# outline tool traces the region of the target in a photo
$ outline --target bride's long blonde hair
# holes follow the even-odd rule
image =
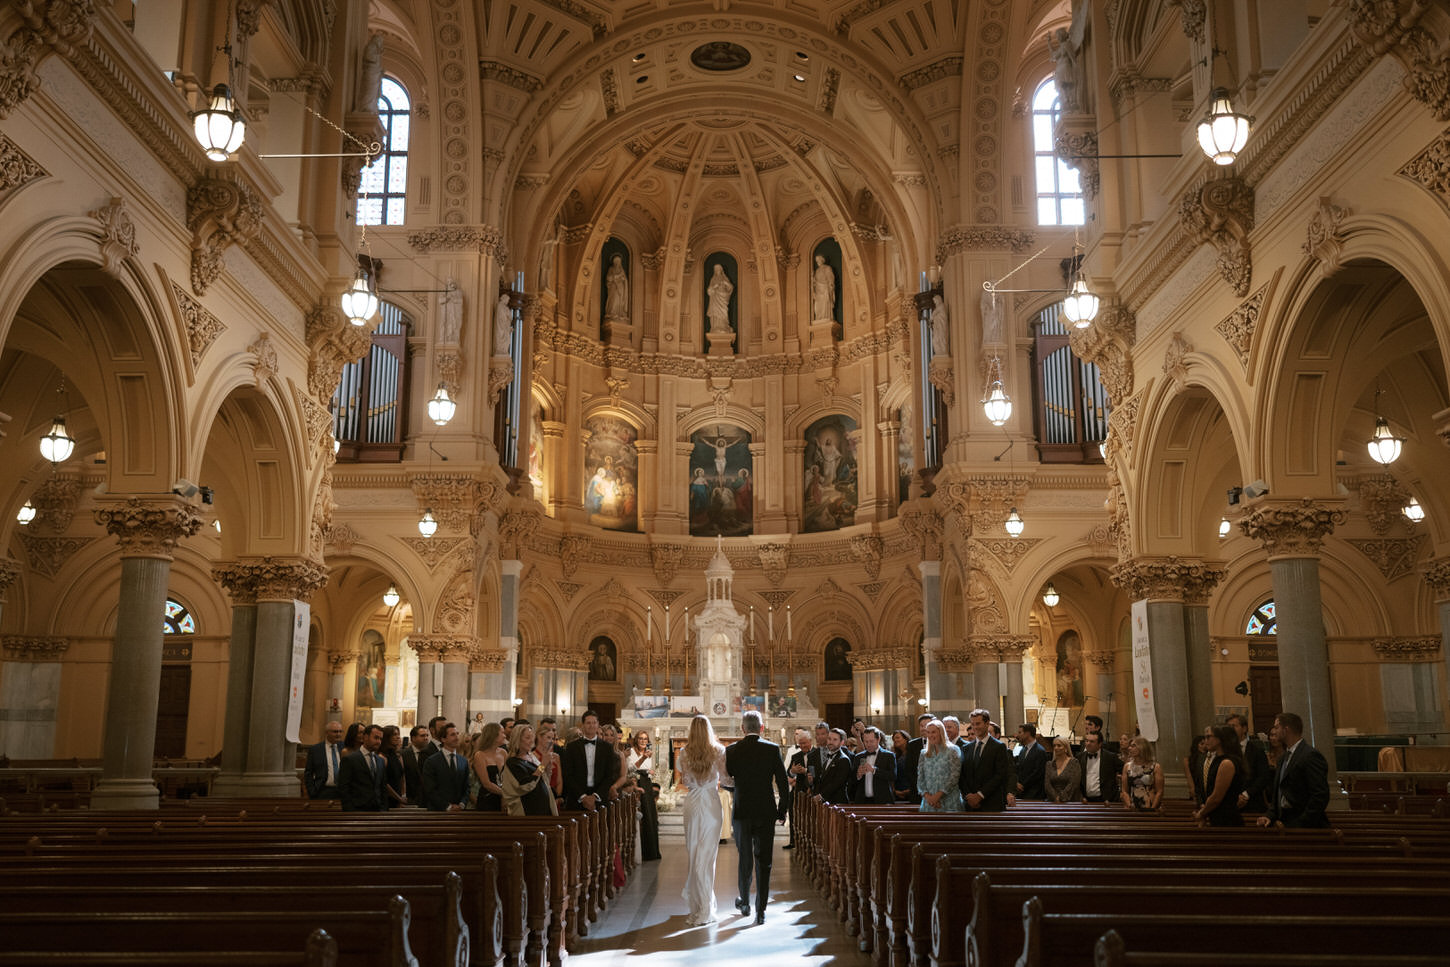
[[[724,753],[724,746],[718,741],[708,718],[703,715],[697,715],[691,720],[687,741],[682,751],[682,764],[684,769],[699,780],[704,780],[708,775],[716,759]]]

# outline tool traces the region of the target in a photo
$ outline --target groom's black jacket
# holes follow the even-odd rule
[[[753,734],[747,734],[743,739],[732,744],[725,750],[726,770],[733,780],[735,789],[732,820],[751,824],[783,820],[789,811],[789,789],[785,767],[778,746]],[[771,785],[773,781],[779,794],[778,799],[772,795]]]

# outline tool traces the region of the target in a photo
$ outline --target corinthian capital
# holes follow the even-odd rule
[[[259,559],[247,559],[220,564],[213,568],[212,577],[226,590],[236,603],[250,603],[259,600],[306,600],[327,584],[328,568],[307,558],[280,558],[264,557]]]
[[[1224,568],[1199,560],[1170,556],[1159,558],[1138,557],[1124,561],[1112,568],[1111,580],[1135,600],[1152,599],[1198,603],[1204,600],[1225,574]]]
[[[150,557],[171,560],[177,540],[196,534],[203,520],[189,504],[177,497],[151,498],[137,497],[102,499],[94,513],[97,523],[118,539],[123,557]]]
[[[21,565],[19,561],[6,557],[0,557],[0,602],[4,602],[6,593],[21,571]]]
[[[1278,557],[1312,557],[1318,555],[1323,539],[1348,518],[1342,508],[1321,503],[1307,497],[1295,502],[1260,505],[1249,511],[1240,521],[1240,528],[1247,537],[1262,542],[1271,559]]]
[[[1425,581],[1434,590],[1437,601],[1450,598],[1450,557],[1432,558],[1423,566],[1422,571]]]

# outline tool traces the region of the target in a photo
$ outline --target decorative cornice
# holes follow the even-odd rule
[[[900,75],[899,81],[905,90],[911,92],[937,81],[962,75],[965,57],[954,55]]]
[[[1134,600],[1156,600],[1181,601],[1187,604],[1205,603],[1213,590],[1226,574],[1225,568],[1205,561],[1168,556],[1163,558],[1140,557],[1121,562],[1112,568],[1110,577],[1114,585],[1122,589]]]
[[[1357,38],[1377,55],[1389,52],[1402,63],[1406,71],[1404,86],[1410,94],[1430,108],[1436,121],[1450,121],[1450,55],[1447,51],[1446,17],[1424,19],[1425,13],[1433,7],[1444,7],[1424,0],[1350,0],[1348,7],[1351,26]],[[1436,36],[1425,24],[1438,27],[1440,36]]]
[[[171,560],[178,540],[194,535],[203,523],[202,518],[190,504],[173,497],[149,499],[134,496],[125,498],[99,497],[94,512],[96,522],[119,541],[122,557],[153,557]]]
[[[1240,519],[1239,526],[1246,536],[1263,544],[1271,561],[1277,557],[1317,557],[1324,538],[1348,518],[1344,509],[1304,497],[1296,503],[1267,503],[1252,508]]]
[[[224,268],[223,253],[233,244],[246,244],[257,236],[262,227],[263,213],[261,203],[251,188],[240,182],[221,178],[199,178],[187,191],[187,225],[192,235],[191,286],[196,295],[203,295]]]
[[[469,251],[492,255],[500,262],[507,262],[508,249],[501,230],[488,225],[459,226],[447,225],[433,227],[409,233],[407,239],[410,246],[419,253]]]
[[[1435,635],[1379,638],[1372,640],[1371,645],[1377,657],[1385,661],[1422,662],[1434,660],[1439,656],[1442,646],[1442,637]]]
[[[963,252],[985,250],[989,251],[1008,250],[1015,253],[1027,252],[1037,240],[1036,232],[993,225],[958,225],[947,229],[940,237],[937,244],[936,259],[938,263]]]
[[[3,650],[4,658],[10,661],[21,661],[44,662],[58,661],[67,650],[71,641],[67,638],[56,636],[41,636],[7,635],[0,639],[0,646]]]
[[[532,95],[543,87],[543,82],[538,78],[498,61],[483,60],[479,61],[479,74],[480,80],[500,83]]]
[[[533,668],[548,668],[572,671],[582,671],[588,668],[590,657],[587,653],[582,653],[555,648],[535,648],[528,651],[527,656]]]
[[[882,648],[858,654],[852,651],[847,657],[853,671],[914,669],[916,658],[915,650],[908,647],[898,647],[894,648]]]
[[[97,15],[94,0],[25,0],[13,4],[23,23],[0,44],[0,121],[39,88],[41,82],[37,70],[41,62],[52,52],[68,58],[90,39]]]
[[[1251,278],[1252,262],[1248,235],[1254,226],[1254,190],[1240,177],[1227,177],[1210,180],[1200,187],[1189,189],[1181,199],[1179,209],[1180,218],[1198,244],[1211,243],[1218,252],[1217,264],[1222,277],[1240,297],[1248,295]]]

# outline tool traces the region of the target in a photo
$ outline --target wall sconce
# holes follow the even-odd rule
[[[1226,516],[1221,519],[1218,529],[1218,535],[1220,539],[1225,539],[1231,533],[1231,524],[1228,518]]]

